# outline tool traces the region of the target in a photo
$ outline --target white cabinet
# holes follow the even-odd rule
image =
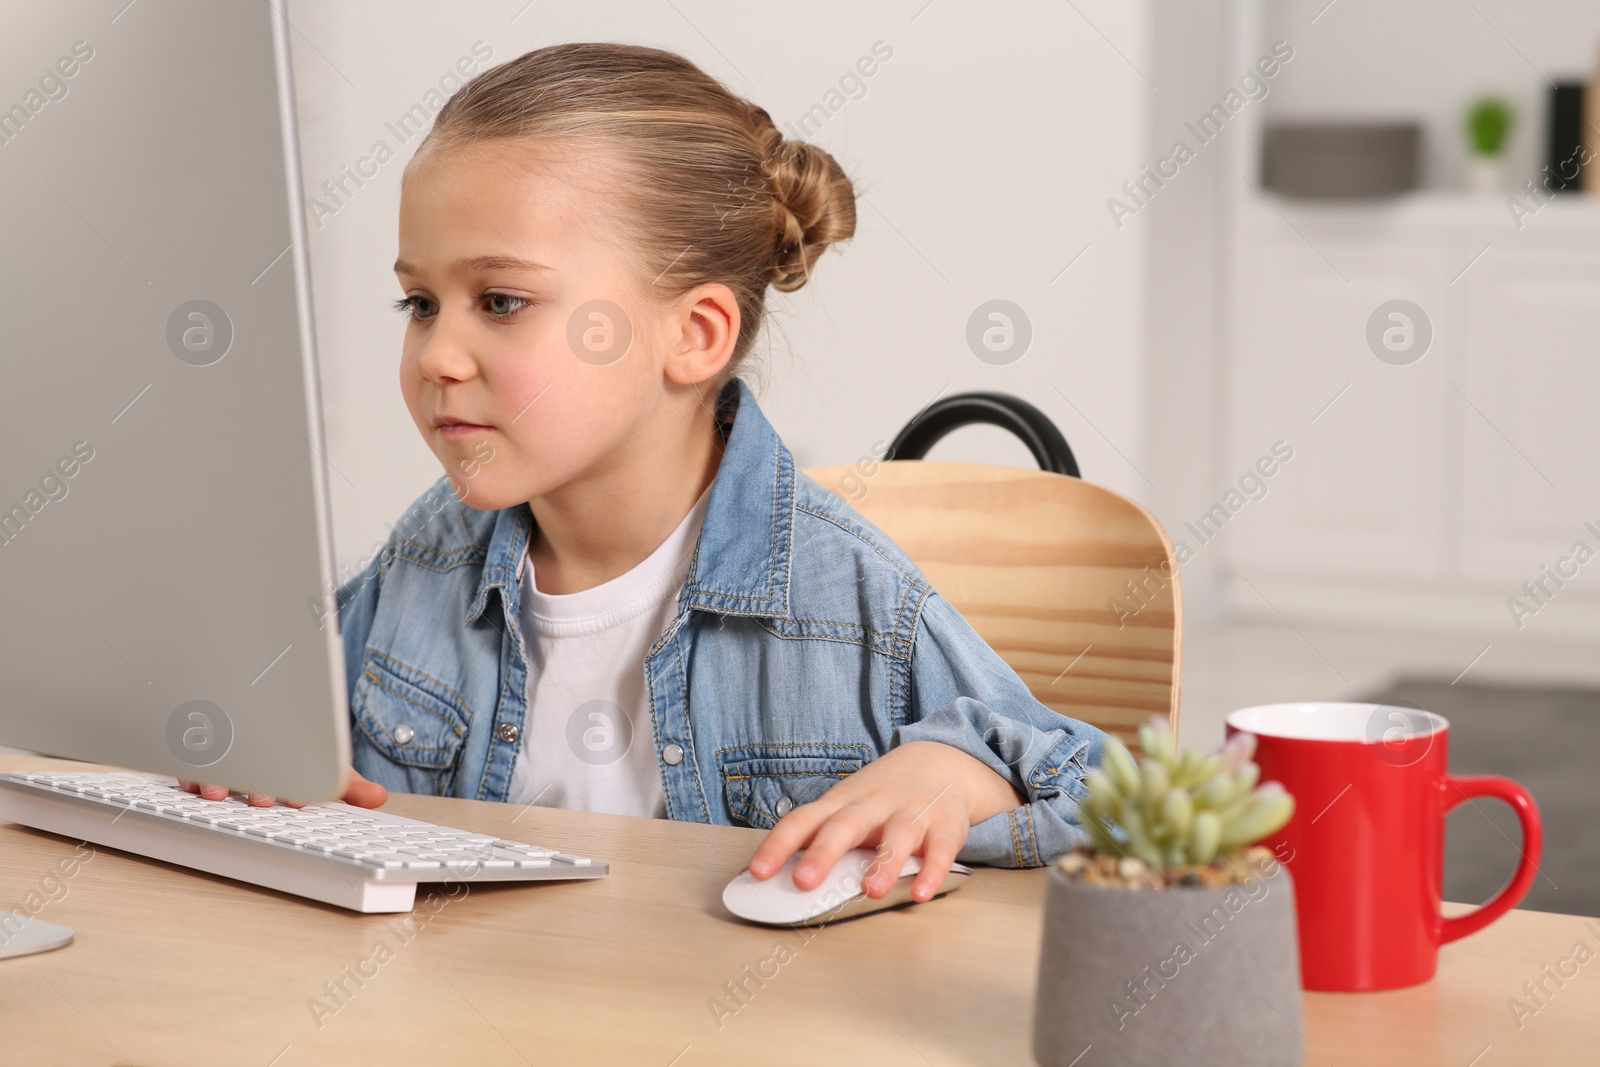
[[[1230,375],[1223,405],[1225,480],[1245,470],[1278,439],[1292,444],[1295,456],[1269,481],[1269,494],[1242,507],[1216,539],[1232,575],[1284,593],[1302,613],[1396,620],[1428,617],[1481,627],[1509,626],[1506,600],[1582,538],[1600,549],[1600,495],[1600,203],[1575,197],[1544,209],[1534,225],[1518,231],[1500,202],[1426,193],[1394,204],[1369,206],[1244,203],[1238,215],[1227,345]],[[1368,340],[1368,323],[1375,310],[1392,299],[1419,305],[1432,327],[1427,354],[1404,365],[1378,358]],[[1599,561],[1560,593],[1567,600],[1600,603]],[[1235,587],[1241,608],[1257,597]]]
[[[1495,577],[1515,587],[1585,536],[1594,548],[1600,540],[1582,528],[1586,521],[1600,527],[1600,251],[1510,251],[1486,258],[1469,279],[1464,360],[1458,385],[1470,402],[1461,413],[1461,560],[1465,574]],[[1592,580],[1600,594],[1600,572]]]
[[[1290,231],[1291,243],[1265,243],[1242,265],[1233,321],[1236,352],[1225,475],[1244,471],[1278,439],[1293,447],[1293,456],[1268,483],[1269,494],[1241,510],[1232,551],[1255,566],[1292,570],[1401,575],[1434,574],[1439,567],[1444,351],[1456,341],[1445,315],[1448,264],[1442,251],[1385,250],[1321,240],[1315,249]],[[1433,338],[1424,358],[1405,367],[1382,362],[1368,349],[1367,320],[1379,306],[1394,299],[1412,300],[1433,320]]]

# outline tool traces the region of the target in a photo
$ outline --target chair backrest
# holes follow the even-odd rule
[[[1056,710],[1117,735],[1136,755],[1141,751],[1135,731],[1154,713],[1167,716],[1176,732],[1179,709],[1181,656],[1181,593],[1172,543],[1160,524],[1142,507],[1110,490],[1060,474],[979,464],[889,460],[869,469],[856,466],[814,468],[805,472],[838,495],[903,548],[931,583],[1019,675],[1037,699]]]

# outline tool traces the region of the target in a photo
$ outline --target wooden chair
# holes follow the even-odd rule
[[[1181,591],[1172,543],[1160,524],[1140,506],[1112,491],[1064,474],[987,465],[896,459],[873,464],[813,468],[805,473],[838,494],[906,551],[931,583],[1023,679],[1038,701],[1116,735],[1137,755],[1141,751],[1135,731],[1154,713],[1167,716],[1176,732],[1179,712],[1181,657]]]

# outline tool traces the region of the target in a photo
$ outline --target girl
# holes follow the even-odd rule
[[[754,878],[769,878],[800,848],[794,882],[812,889],[845,851],[862,845],[925,858],[912,897],[927,900],[954,859],[1009,867],[1041,864],[1082,840],[1076,802],[1101,751],[1101,732],[1044,707],[891,541],[797,468],[738,374],[762,322],[765,290],[802,287],[825,248],[855,232],[854,189],[833,158],[817,147],[783,138],[768,116],[677,55],[648,47],[582,42],[539,49],[473,78],[444,107],[403,175],[397,270],[408,324],[399,374],[409,413],[447,473],[406,515],[374,564],[338,591],[353,722],[354,803],[379,804],[388,789],[770,828],[749,865]],[[892,887],[899,865],[876,864],[864,890],[876,898]]]

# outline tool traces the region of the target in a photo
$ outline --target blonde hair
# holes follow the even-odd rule
[[[537,49],[475,76],[446,102],[413,159],[494,138],[545,139],[600,145],[622,168],[616,191],[644,277],[668,299],[707,282],[725,283],[735,295],[741,314],[740,338],[718,384],[732,377],[762,325],[767,285],[786,292],[802,287],[825,248],[853,236],[856,220],[854,187],[834,158],[816,145],[785,138],[765,110],[738,96],[682,56],[653,47],[585,41]]]

